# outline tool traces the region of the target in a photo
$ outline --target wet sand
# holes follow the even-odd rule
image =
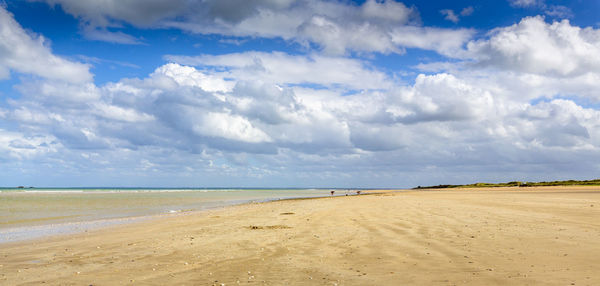
[[[131,284],[156,285],[306,285],[600,285],[600,187],[543,187],[453,190],[403,191],[391,193],[329,198],[294,200],[242,205],[184,215],[171,216],[128,225],[29,242],[0,244],[0,285],[118,285]]]

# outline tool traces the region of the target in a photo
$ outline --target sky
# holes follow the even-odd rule
[[[379,188],[486,182],[592,179],[600,177],[600,0],[395,1],[303,0],[152,0],[117,1],[51,0],[17,1],[0,1],[0,186],[95,187],[346,187]]]

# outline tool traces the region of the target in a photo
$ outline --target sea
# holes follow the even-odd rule
[[[233,188],[0,188],[0,243],[27,240],[55,235],[81,232],[103,227],[148,219],[157,216],[212,209],[239,204],[297,198],[321,197],[330,196],[332,191],[337,195],[352,194],[352,191],[343,189],[255,189]]]

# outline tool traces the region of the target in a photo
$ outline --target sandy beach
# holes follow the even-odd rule
[[[0,245],[0,285],[127,285],[227,285],[249,284],[256,285],[600,285],[600,187],[539,187],[535,188],[516,188],[404,191],[343,197],[291,200],[248,204],[182,215],[171,216],[77,234]]]

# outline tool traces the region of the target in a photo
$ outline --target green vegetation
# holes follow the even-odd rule
[[[426,186],[419,186],[413,189],[429,189],[452,188],[471,188],[494,187],[524,187],[547,186],[562,186],[585,185],[589,185],[600,186],[600,179],[596,179],[594,180],[575,180],[543,182],[522,182],[516,181],[505,183],[479,183],[463,185],[448,185]]]

